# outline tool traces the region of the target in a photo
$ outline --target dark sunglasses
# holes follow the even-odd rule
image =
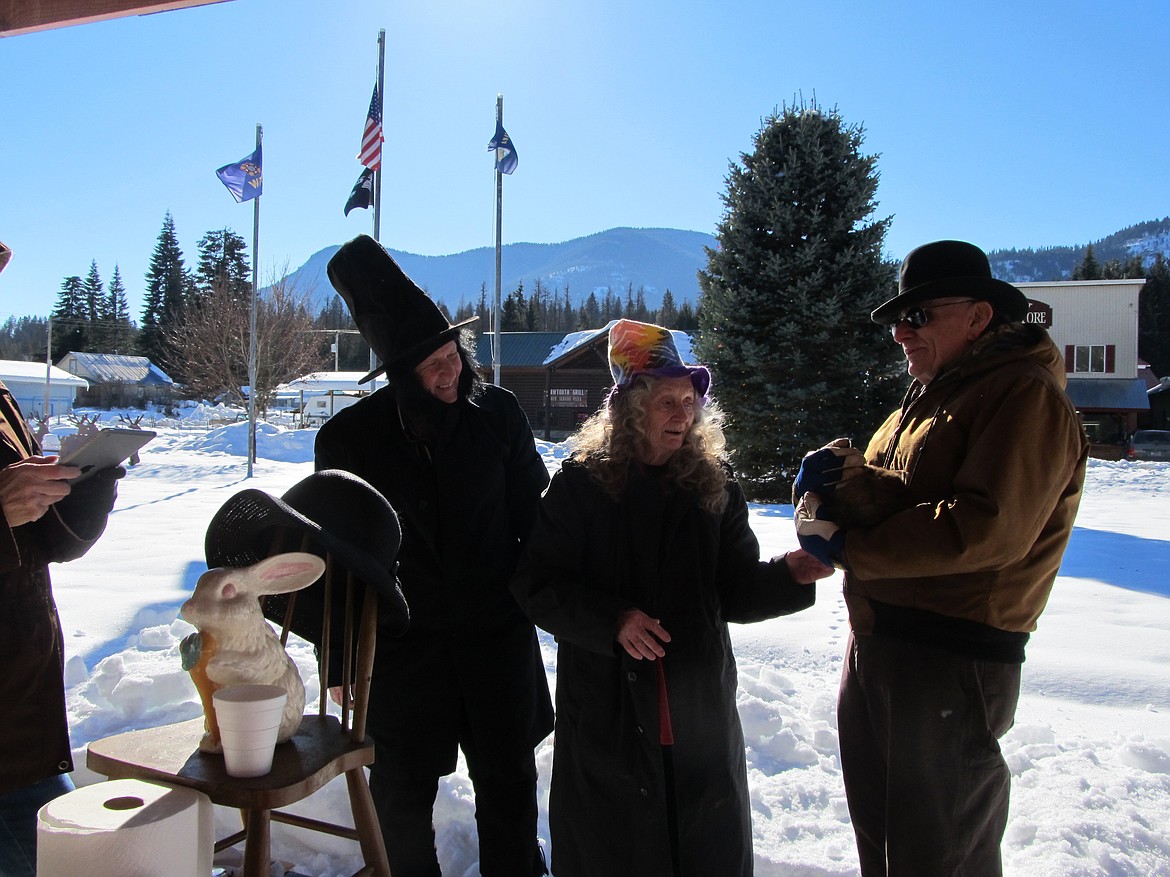
[[[940,308],[977,301],[976,299],[967,299],[938,305],[922,306],[917,306],[907,310],[899,317],[886,325],[891,333],[895,332],[903,322],[907,323],[911,328],[918,329],[926,325],[930,319],[930,312]]]

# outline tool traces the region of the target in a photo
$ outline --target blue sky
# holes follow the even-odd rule
[[[233,0],[221,4],[0,39],[0,82],[5,84],[0,142],[0,237],[15,253],[0,281],[0,316],[49,313],[65,275],[86,275],[93,259],[106,282],[118,265],[137,320],[149,258],[168,209],[190,265],[205,231],[229,227],[252,242],[252,204],[236,204],[213,171],[252,152],[257,122],[264,126],[265,192],[261,202],[259,264],[262,283],[325,247],[372,230],[372,211],[341,212],[361,169],[355,158],[377,68],[377,32],[386,28],[386,128],[381,239],[389,247],[436,256],[494,244],[494,171],[486,145],[494,130],[496,93],[504,94],[504,123],[518,150],[519,169],[504,180],[503,242],[557,242],[619,226],[679,228],[713,232],[722,214],[726,175],[773,108],[811,97],[865,129],[865,151],[879,156],[878,217],[894,216],[886,250],[897,259],[918,244],[945,236],[969,239],[987,249],[1081,244],[1169,212],[1166,145],[1170,140],[1170,18],[1163,0],[1113,4],[1043,0],[962,4],[912,0],[719,0],[536,0],[399,2],[395,0]]]

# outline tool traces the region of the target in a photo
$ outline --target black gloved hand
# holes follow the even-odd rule
[[[71,485],[71,492],[56,504],[57,510],[67,525],[84,538],[91,538],[102,531],[107,517],[114,507],[118,494],[117,481],[126,475],[126,469],[119,465],[98,471],[84,480]]]

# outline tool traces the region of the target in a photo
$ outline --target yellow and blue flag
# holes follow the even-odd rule
[[[247,201],[262,195],[262,145],[258,145],[253,153],[240,160],[217,169],[216,174],[237,202]]]
[[[501,123],[497,122],[496,132],[487,146],[487,151],[496,150],[496,160],[495,165],[497,170],[504,174],[510,174],[515,170],[518,163],[518,157],[513,143]]]

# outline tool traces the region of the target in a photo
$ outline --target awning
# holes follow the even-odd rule
[[[1145,383],[1141,378],[1123,379],[1085,379],[1069,378],[1067,384],[1067,393],[1076,408],[1081,411],[1124,410],[1149,410],[1149,402]]]

